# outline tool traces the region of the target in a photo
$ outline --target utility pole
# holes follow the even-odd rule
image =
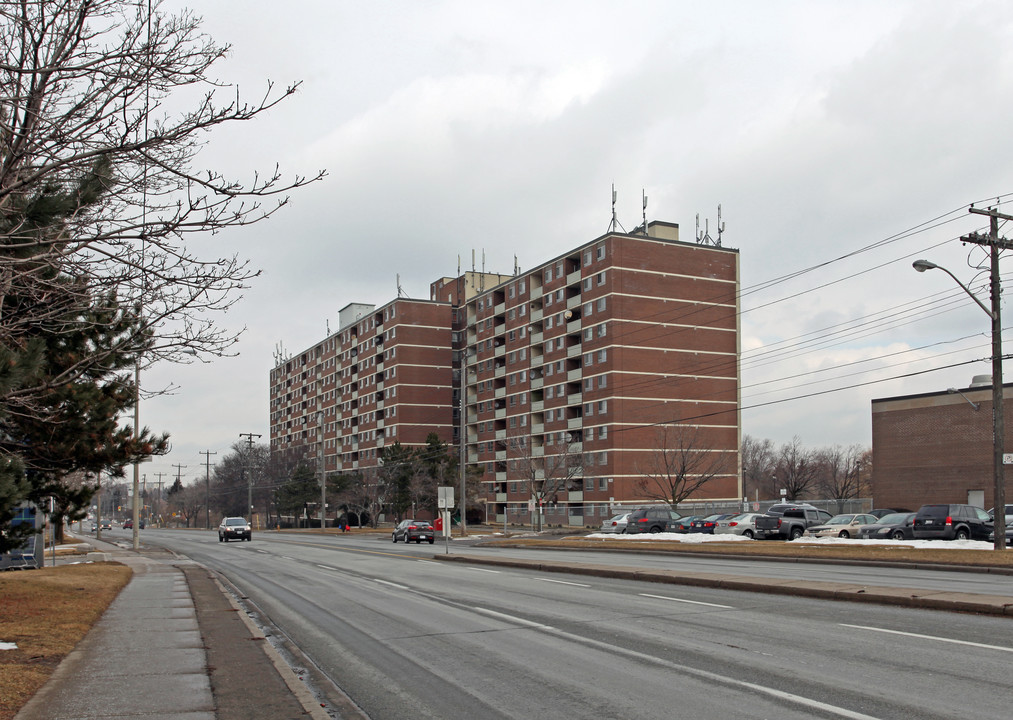
[[[161,520],[161,507],[160,507],[162,496],[162,483],[163,485],[162,476],[166,473],[158,472],[153,474],[157,475],[158,479],[158,488],[157,503],[155,509],[155,516]]]
[[[994,550],[1005,550],[1005,490],[1003,456],[1004,452],[1004,404],[1001,337],[1001,286],[999,264],[999,251],[1013,248],[1013,244],[998,236],[998,219],[1013,220],[1013,216],[1000,213],[994,209],[980,210],[972,206],[969,210],[972,214],[985,215],[990,218],[990,231],[987,237],[976,233],[960,238],[964,241],[988,247],[990,258],[990,274],[992,353],[993,452],[994,497],[993,502]]]
[[[181,469],[188,467],[180,464],[173,464],[172,467],[175,467],[177,471],[176,476],[176,482],[178,486],[181,486]]]
[[[210,506],[209,483],[210,464],[209,459],[211,455],[217,455],[217,452],[201,451],[198,453],[206,456],[206,529],[210,531]]]
[[[240,433],[238,437],[242,438],[246,437],[248,450],[247,459],[248,499],[248,511],[250,516],[251,524],[253,519],[253,508],[252,491],[253,487],[252,470],[252,450],[254,442],[253,438],[259,438],[263,435],[252,433]]]

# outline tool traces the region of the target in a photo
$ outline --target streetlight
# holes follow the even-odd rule
[[[949,270],[927,260],[921,259],[914,261],[913,268],[919,272],[934,269],[939,269],[950,275],[965,292],[991,318],[992,358],[993,449],[993,470],[994,490],[993,505],[995,512],[993,520],[994,530],[994,550],[1005,550],[1005,523],[1001,522],[996,527],[994,518],[1004,518],[1005,498],[1003,455],[1004,445],[1004,409],[1001,338],[1000,295],[998,260],[998,243],[992,243],[991,280],[991,310],[974,293]]]

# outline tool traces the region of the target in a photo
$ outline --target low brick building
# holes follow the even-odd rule
[[[990,384],[974,383],[972,387],[921,394],[872,400],[873,497],[876,506],[916,509],[926,503],[966,503],[987,509],[994,505],[992,391]],[[1013,386],[1004,383],[1005,432],[1004,447],[1013,453]],[[1007,499],[1011,496],[1012,466],[1005,471],[1005,491]]]

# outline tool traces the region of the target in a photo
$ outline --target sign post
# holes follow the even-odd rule
[[[455,506],[454,493],[454,486],[438,486],[438,509],[443,520],[443,530],[445,542],[445,554],[449,554],[449,539],[451,528],[450,509]]]

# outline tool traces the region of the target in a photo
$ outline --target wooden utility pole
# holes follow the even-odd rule
[[[254,442],[253,438],[259,438],[263,435],[252,433],[239,433],[240,438],[246,438],[248,451],[247,458],[248,501],[247,509],[250,516],[251,525],[253,520],[253,509],[252,490],[253,486],[252,469],[252,450]]]
[[[217,455],[217,452],[205,451],[200,451],[199,454],[205,455],[206,463],[206,529],[210,531],[210,505],[209,482],[210,462],[209,460],[211,455]]]
[[[990,217],[990,232],[986,237],[976,233],[962,237],[961,241],[987,246],[989,250],[990,260],[991,327],[992,341],[992,393],[993,415],[993,457],[994,493],[993,502],[994,550],[1005,550],[1005,497],[1004,462],[1004,404],[1001,335],[1001,285],[999,265],[999,250],[1013,249],[1013,244],[998,236],[998,219],[1013,220],[1013,216],[1003,214],[993,209],[981,210],[972,206],[969,212]]]

